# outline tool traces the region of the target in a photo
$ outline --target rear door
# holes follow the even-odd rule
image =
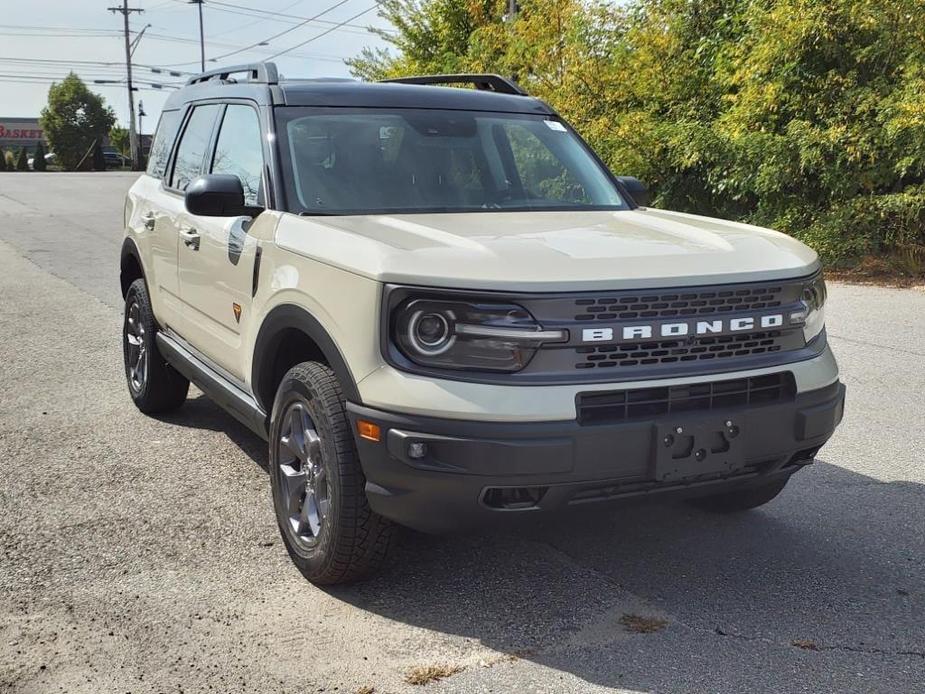
[[[252,220],[248,217],[213,217],[193,216],[186,213],[180,220],[179,278],[184,328],[187,340],[213,362],[243,381],[242,330],[249,319],[257,244],[248,232]],[[245,193],[245,204],[265,207],[263,146],[258,112],[252,104],[242,102],[229,104],[223,107],[212,153],[206,159],[204,170],[209,173],[234,174],[241,180]]]
[[[147,280],[156,315],[162,323],[170,323],[171,297],[178,297],[177,254],[177,242],[173,215],[168,211],[174,206],[171,197],[164,189],[171,154],[183,116],[184,110],[162,111],[156,131],[145,174],[133,188],[133,193],[137,193],[136,205],[131,224],[138,234],[147,267]],[[176,299],[171,307],[176,308]]]

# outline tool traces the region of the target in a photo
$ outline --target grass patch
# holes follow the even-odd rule
[[[832,267],[825,270],[825,278],[850,283],[905,288],[925,284],[925,247],[906,247],[887,254],[866,256],[858,260],[853,266],[845,268]]]
[[[444,664],[442,665],[416,666],[408,671],[405,676],[405,682],[411,685],[416,685],[421,686],[447,678],[464,670],[461,666]]]
[[[660,631],[666,627],[668,623],[666,619],[646,617],[633,614],[624,614],[619,621],[626,631],[641,634],[654,633]]]

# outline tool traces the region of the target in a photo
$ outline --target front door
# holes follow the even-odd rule
[[[249,321],[257,243],[247,232],[252,220],[248,217],[214,217],[194,216],[185,211],[178,218],[179,254],[179,288],[183,314],[183,336],[205,356],[243,382],[242,328]],[[264,167],[260,125],[256,109],[249,105],[235,103],[224,106],[212,156],[207,159],[204,172],[233,174],[239,177],[245,192],[245,204],[252,206],[264,206],[265,198],[262,188]]]

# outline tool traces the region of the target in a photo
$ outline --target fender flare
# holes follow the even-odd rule
[[[123,242],[120,253],[120,287],[122,290],[123,299],[127,288],[122,276],[125,267],[126,259],[130,257],[136,262],[141,272],[141,276],[145,281],[147,288],[147,281],[145,269],[142,260],[140,252],[134,240],[128,235]]]
[[[275,352],[286,329],[296,329],[309,337],[317,346],[340,383],[345,399],[356,404],[363,404],[355,381],[345,359],[334,341],[316,318],[304,308],[291,304],[283,304],[271,310],[261,324],[254,348],[251,375],[251,388],[259,402],[267,379],[272,377],[272,365],[266,357]],[[259,403],[263,406],[272,407],[272,398],[270,403]]]

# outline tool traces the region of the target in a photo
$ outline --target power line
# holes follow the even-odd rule
[[[34,25],[0,24],[0,28],[28,30],[62,31],[69,32],[91,32],[122,33],[121,31],[99,27],[84,27],[62,26]]]
[[[57,78],[42,76],[0,74],[0,82],[12,84],[24,84],[51,85],[57,84],[61,82],[63,78]],[[181,85],[173,85],[158,83],[153,83],[141,82],[149,86],[134,86],[135,91],[162,91],[166,90],[179,89]],[[94,82],[93,87],[107,88],[112,87],[125,88],[126,81],[117,81],[113,80],[104,83]]]
[[[49,67],[37,66],[30,66],[27,72],[18,72],[8,76],[20,75],[28,77],[46,78],[62,82],[71,72],[86,82],[89,81],[104,80],[108,82],[115,80],[126,83],[124,72],[106,71],[97,69],[87,70],[55,70],[53,65]],[[179,86],[185,82],[165,80],[149,77],[140,78],[134,74],[132,82],[155,83],[163,85]],[[0,70],[19,68],[19,64],[5,65],[5,61],[0,58]]]
[[[281,11],[266,10],[259,8],[244,6],[232,3],[225,2],[218,0],[209,0],[209,4],[213,6],[213,9],[219,10],[221,8],[231,8],[264,15],[284,18],[290,20],[304,20],[308,18],[303,16],[288,14]],[[349,19],[346,23],[341,23],[318,19],[317,23],[329,24],[333,25],[336,24],[341,27],[356,28],[368,34],[368,28],[361,25],[351,24]],[[385,31],[395,31],[387,29]]]
[[[278,13],[268,14],[263,10],[253,9],[241,10],[231,9],[223,5],[219,6],[214,2],[209,3],[212,10],[238,16],[249,17],[262,21],[271,21],[290,25],[308,19],[300,16]],[[358,35],[368,36],[370,32],[368,28],[360,25],[346,24],[341,27],[342,31]],[[339,23],[329,20],[316,19],[312,23],[332,26]],[[224,34],[250,27],[250,24],[220,33]]]
[[[63,34],[55,33],[51,34],[45,33],[15,31],[0,31],[0,35],[5,36],[10,36],[20,38],[52,38],[56,39],[65,38],[114,38],[119,34],[103,33],[93,34],[89,33],[77,34]]]
[[[218,32],[211,33],[212,37],[226,35],[244,29],[252,29],[254,23],[252,22],[247,24],[238,26]],[[258,15],[247,14],[226,9],[217,6],[213,6],[213,10],[250,17],[258,17]],[[279,11],[287,10],[301,3],[304,0],[295,0],[295,1],[283,7]],[[278,19],[272,17],[259,17],[257,21],[273,21],[286,22],[286,20]]]
[[[345,4],[351,0],[340,0],[334,4],[328,7],[319,13],[292,27],[246,47],[217,56],[213,59],[218,60],[241,53],[268,43],[299,28]]]
[[[166,7],[173,5],[173,0],[163,0],[163,1],[153,6],[145,9],[148,12],[152,12],[159,11]],[[170,8],[173,9],[173,7]]]
[[[198,45],[198,40],[189,38],[174,36],[168,36],[149,32],[145,36],[151,40],[187,44],[194,44]],[[326,54],[305,53],[301,53],[294,56],[314,60],[320,60],[324,61],[342,63],[345,57]],[[194,66],[199,64],[199,60],[173,63],[161,64],[161,68],[171,68],[183,66]],[[235,44],[211,41],[206,40],[206,44],[210,46],[217,46],[234,48]],[[272,51],[265,49],[251,49],[254,53],[268,54]],[[219,57],[214,58],[210,58],[208,62],[215,62]]]
[[[378,3],[354,15],[343,22],[328,29],[304,41],[289,48],[271,55],[268,59],[269,60],[280,56],[325,36],[339,29],[341,25],[350,22],[371,11],[379,7]]]
[[[0,56],[0,62],[9,63],[20,63],[38,66],[53,66],[57,65],[72,66],[86,65],[96,68],[117,70],[121,73],[123,63],[116,61],[97,61],[69,59],[26,58],[16,57],[6,57]],[[133,62],[133,67],[146,69],[157,74],[165,73],[171,76],[178,77],[188,76],[195,73],[179,70],[168,70],[164,67]]]

